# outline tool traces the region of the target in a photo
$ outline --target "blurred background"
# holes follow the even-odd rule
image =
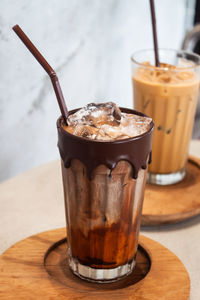
[[[48,76],[11,29],[15,24],[19,24],[56,71],[69,109],[82,106],[92,101],[113,101],[122,106],[132,107],[132,95],[130,57],[133,52],[139,49],[153,47],[149,4],[148,0],[50,0],[46,1],[36,0],[0,0],[0,70],[1,74],[0,91],[0,181],[4,180],[21,172],[46,162],[59,158],[57,145],[56,120],[60,115],[54,93]],[[181,49],[200,51],[200,30],[198,26],[200,19],[199,14],[200,10],[199,1],[195,0],[155,0],[157,19],[159,47]],[[197,111],[193,137],[198,139],[200,126],[200,112]]]

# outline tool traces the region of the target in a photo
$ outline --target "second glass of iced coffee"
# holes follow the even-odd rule
[[[57,121],[58,133],[58,145],[61,157],[66,214],[68,241],[68,258],[70,269],[78,276],[89,281],[104,282],[116,281],[131,273],[135,265],[135,260],[138,244],[138,238],[146,177],[147,165],[150,159],[152,135],[154,125],[151,119],[136,111],[124,108],[120,110],[113,102],[98,104],[92,103],[78,110],[71,111],[66,125],[62,117]]]
[[[154,50],[142,50],[135,53],[131,58],[132,68],[132,77],[134,97],[134,108],[148,115],[154,120],[155,126],[152,151],[152,162],[149,168],[148,183],[164,185],[173,184],[180,181],[184,178],[186,171],[186,164],[188,156],[188,149],[192,131],[199,90],[200,58],[198,55],[181,51],[163,49],[159,50],[160,63],[160,67],[154,67]]]

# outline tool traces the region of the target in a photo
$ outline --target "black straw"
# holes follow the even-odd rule
[[[155,65],[158,67],[160,67],[160,63],[159,59],[158,48],[157,33],[156,24],[156,18],[155,11],[154,0],[150,0],[151,15],[152,23],[153,38],[154,44],[155,61]]]
[[[19,25],[16,25],[12,28],[25,45],[32,54],[40,64],[45,70],[49,76],[51,80],[56,96],[61,113],[67,123],[68,112],[64,97],[60,86],[58,78],[56,74],[56,73],[43,56],[35,46],[30,40],[20,27]]]

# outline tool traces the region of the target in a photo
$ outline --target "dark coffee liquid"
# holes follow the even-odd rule
[[[125,229],[119,224],[114,224],[108,227],[97,228],[88,232],[88,240],[84,238],[80,230],[71,230],[72,246],[71,250],[72,252],[72,256],[78,260],[81,264],[89,266],[93,268],[103,269],[114,268],[132,261],[134,259],[136,251],[136,239],[137,241],[136,233],[131,230],[129,231]]]

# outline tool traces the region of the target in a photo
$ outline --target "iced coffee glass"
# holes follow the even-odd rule
[[[136,52],[131,58],[132,68],[132,76],[134,100],[134,108],[146,114],[152,118],[155,124],[152,152],[152,162],[149,168],[148,179],[148,183],[164,185],[173,184],[180,181],[184,178],[186,171],[186,164],[188,156],[188,149],[192,131],[199,90],[200,59],[198,55],[181,51],[163,49],[159,51],[160,63],[160,67],[154,67],[154,50],[144,50]]]
[[[73,273],[80,277],[89,281],[102,282],[106,282],[115,281],[129,274],[133,269],[135,265],[135,260],[138,243],[138,237],[146,177],[146,170],[151,151],[151,145],[153,126],[153,122],[150,123],[147,130],[142,134],[132,138],[109,141],[93,140],[84,137],[85,133],[81,136],[76,136],[65,130],[63,119],[61,118],[57,121],[58,133],[58,145],[61,157],[63,181],[66,215],[68,246],[68,258],[69,266]],[[131,114],[144,115],[128,109],[127,109],[121,110]],[[72,114],[77,110],[69,112]]]

